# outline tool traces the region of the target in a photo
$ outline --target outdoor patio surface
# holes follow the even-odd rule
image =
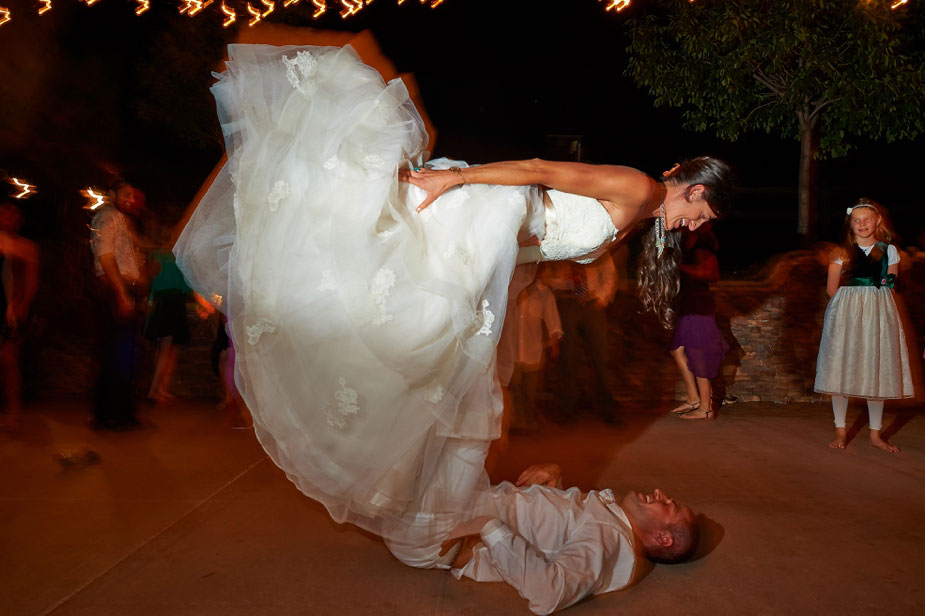
[[[456,581],[446,572],[411,569],[392,558],[380,540],[353,527],[334,524],[321,506],[300,494],[266,456],[250,430],[230,430],[210,403],[184,403],[143,409],[148,429],[126,433],[94,432],[87,427],[85,402],[42,402],[28,408],[19,432],[0,431],[0,615],[115,615],[216,614],[229,615],[529,615],[526,602],[508,585]],[[555,460],[563,467],[565,484],[626,490],[661,488],[703,513],[708,553],[685,565],[656,566],[633,588],[585,600],[566,614],[925,614],[925,414],[916,405],[886,406],[885,433],[903,452],[894,456],[868,447],[865,407],[853,404],[848,413],[854,435],[846,451],[830,451],[831,411],[827,404],[742,403],[724,408],[716,421],[688,422],[637,402],[623,408],[622,425],[610,426],[589,415],[563,427],[548,425],[536,436],[512,436],[491,472],[496,480],[513,479],[526,464]],[[55,458],[61,451],[96,450],[99,461],[67,467]]]

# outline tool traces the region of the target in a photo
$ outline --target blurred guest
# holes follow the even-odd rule
[[[145,291],[144,258],[138,248],[137,224],[144,207],[143,199],[130,183],[120,179],[114,182],[108,194],[107,202],[96,213],[91,224],[91,246],[98,283],[97,287],[98,301],[97,311],[100,338],[99,361],[99,374],[94,405],[94,428],[122,430],[141,426],[135,415],[133,392],[137,361],[138,335],[140,327],[140,308],[144,305]]]
[[[715,302],[708,284],[719,279],[718,260],[716,254],[718,243],[711,229],[711,223],[706,223],[697,229],[686,234],[683,240],[683,260],[680,266],[681,279],[678,306],[678,316],[669,350],[680,371],[687,390],[687,401],[670,411],[685,419],[710,419],[714,417],[712,380],[718,376],[720,365],[730,347],[717,327],[715,316]]]
[[[190,332],[187,320],[187,303],[193,298],[193,293],[176,264],[167,230],[163,228],[160,245],[148,254],[148,273],[151,278],[149,302],[151,307],[145,326],[145,336],[157,344],[154,374],[148,393],[148,398],[156,402],[167,402],[173,399],[170,389],[180,347],[187,344],[190,338]],[[206,305],[211,314],[211,305],[202,301],[199,306]]]
[[[0,328],[0,363],[7,406],[0,427],[16,428],[20,422],[21,406],[21,385],[20,354],[30,306],[38,287],[39,252],[35,244],[19,235],[22,222],[22,213],[13,203],[0,203],[0,270],[3,279],[0,288],[0,310],[4,316]]]
[[[234,429],[248,429],[253,427],[253,421],[245,403],[236,387],[234,375],[235,355],[234,347],[227,329],[227,320],[223,314],[219,313],[217,334],[212,346],[212,358],[213,368],[221,380],[224,393],[223,399],[218,403],[217,408],[224,411],[224,424]]]
[[[615,423],[618,406],[615,378],[610,364],[609,331],[606,308],[613,301],[617,288],[617,273],[609,252],[605,252],[601,257],[586,265],[567,261],[549,262],[543,276],[544,283],[556,292],[558,309],[564,333],[561,344],[560,363],[562,370],[562,382],[561,405],[554,417],[559,421],[567,421],[573,417],[581,396],[579,389],[581,361],[582,355],[586,354],[593,372],[594,384],[591,401],[596,412],[608,423]]]
[[[555,355],[563,332],[554,294],[538,277],[517,295],[510,320],[506,322],[499,348],[499,355],[508,335],[512,338],[514,366],[509,388],[513,399],[513,418],[510,428],[516,432],[533,432],[539,427],[536,417],[537,396],[545,364],[547,348]],[[539,264],[540,272],[547,264]]]

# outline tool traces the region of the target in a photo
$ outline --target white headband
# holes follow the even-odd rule
[[[875,212],[879,213],[878,209],[872,203],[862,202],[847,208],[846,214],[850,216],[855,209],[862,207],[868,207],[874,209]]]

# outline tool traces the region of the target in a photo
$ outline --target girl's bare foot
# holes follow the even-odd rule
[[[897,453],[901,450],[899,448],[890,444],[881,438],[879,430],[870,430],[870,445],[873,447],[878,448],[889,453]]]
[[[835,436],[834,440],[829,443],[829,447],[835,449],[845,449],[846,445],[846,428],[842,427],[835,427]]]

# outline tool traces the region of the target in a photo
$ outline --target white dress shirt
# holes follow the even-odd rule
[[[112,205],[105,205],[94,216],[91,223],[91,248],[94,256],[95,272],[97,276],[104,276],[104,271],[99,259],[101,255],[110,254],[114,256],[120,274],[126,281],[136,281],[140,279],[144,261],[144,257],[136,248],[130,226],[126,216]]]
[[[481,529],[482,543],[473,550],[473,558],[463,567],[452,571],[457,579],[465,576],[478,581],[504,581],[514,587],[529,603],[530,610],[537,614],[547,614],[575,603],[587,596],[623,589],[632,581],[637,558],[630,522],[609,489],[583,495],[577,487],[564,490],[536,485],[521,489],[507,482],[491,487],[497,516]]]

